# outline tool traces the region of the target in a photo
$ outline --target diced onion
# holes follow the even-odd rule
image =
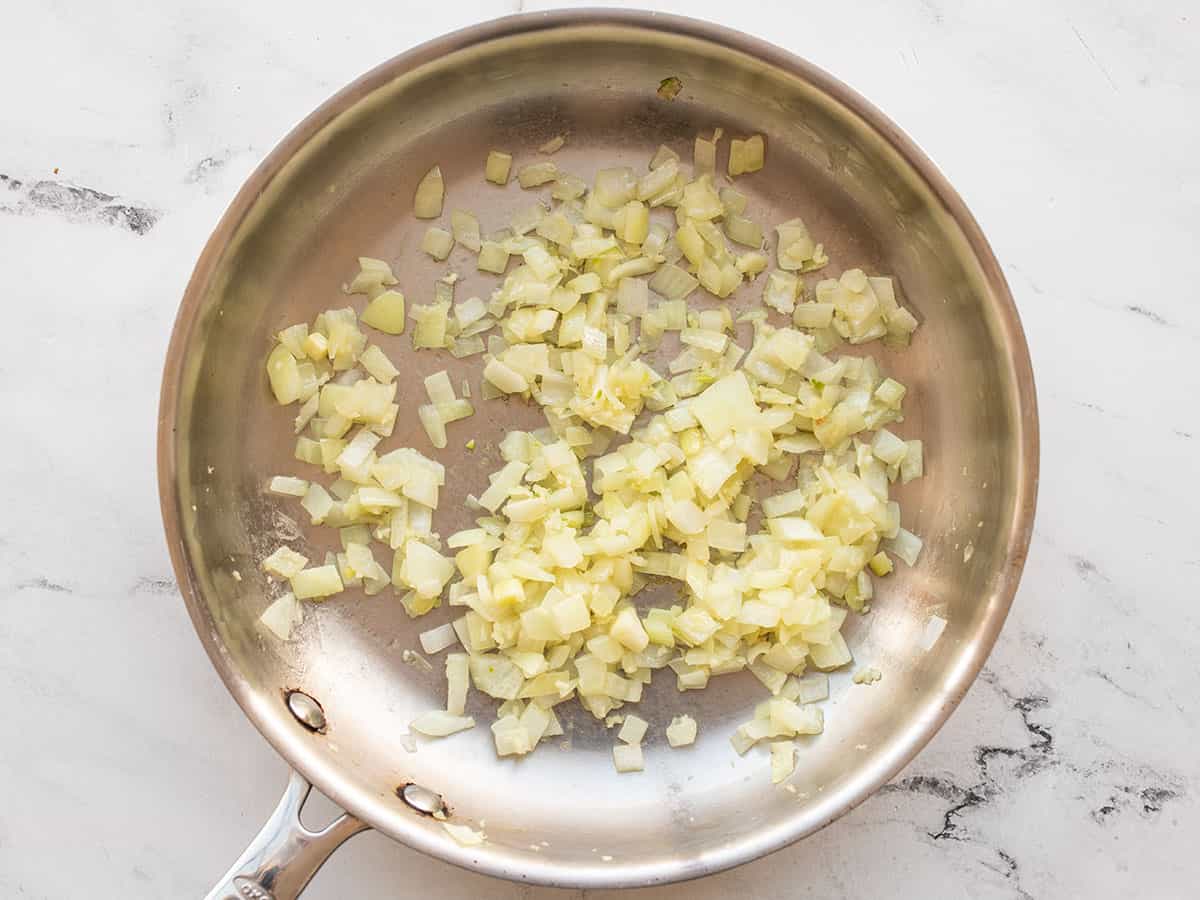
[[[456,210],[451,213],[451,227],[454,240],[474,252],[478,253],[482,245],[479,221],[475,216],[467,212]]]
[[[697,722],[687,714],[674,717],[666,729],[666,735],[670,746],[676,748],[693,744],[697,734]]]
[[[455,240],[452,234],[441,228],[431,227],[426,232],[422,241],[422,250],[431,256],[434,260],[443,261],[448,257],[454,245]]]
[[[770,743],[770,759],[772,778],[772,782],[777,784],[787,779],[794,772],[796,751],[794,740],[785,740],[783,741],[775,741]]]
[[[381,383],[387,384],[394,380],[399,371],[382,349],[375,345],[368,345],[359,358],[359,363],[367,373]]]
[[[296,552],[285,546],[281,546],[263,560],[261,566],[263,570],[284,579],[290,579],[304,569],[308,562],[308,558]]]
[[[552,162],[540,162],[526,165],[518,171],[517,176],[521,187],[526,189],[542,185],[556,180],[560,174],[557,165]]]
[[[782,329],[760,308],[738,319],[753,326],[753,343],[740,343],[726,304],[689,309],[685,298],[700,287],[722,299],[769,267],[761,227],[746,216],[747,196],[714,182],[719,130],[696,141],[694,173],[666,146],[645,172],[618,165],[596,173],[593,189],[546,159],[520,168],[522,187],[554,184],[548,201],[519,209],[486,241],[473,214],[453,211],[448,229],[429,227],[421,247],[440,262],[460,243],[477,253],[477,270],[499,276],[494,288],[455,303],[456,272],[435,281],[432,302],[407,309],[388,262],[363,257],[348,292],[365,295],[365,310],[334,309],[278,331],[265,368],[276,401],[297,404],[295,458],[325,470],[332,482],[278,475],[267,488],[305,510],[311,522],[338,528],[341,547],[319,566],[284,545],[261,562],[270,576],[289,579],[293,592],[264,612],[264,626],[286,637],[301,603],[360,588],[369,596],[391,585],[408,615],[421,616],[445,602],[460,609],[454,621],[420,633],[420,646],[429,655],[462,644],[446,659],[447,709],[422,714],[413,732],[442,737],[474,725],[465,712],[470,685],[501,702],[491,733],[498,755],[525,755],[564,729],[553,707],[573,697],[598,719],[622,722],[613,761],[619,771],[641,771],[647,722],[622,707],[640,701],[656,670],[669,668],[679,691],[703,689],[714,676],[748,669],[769,696],[730,739],[739,753],[768,740],[775,780],[787,778],[795,764],[794,736],[821,732],[829,671],[852,661],[841,630],[849,612],[867,612],[894,556],[915,564],[922,542],[904,528],[890,486],[923,474],[923,446],[888,430],[901,416],[905,390],[869,357],[831,354],[839,342],[907,344],[918,319],[900,303],[894,279],[853,268],[819,282],[811,299],[798,275],[828,263],[822,247],[799,218],[777,225],[776,270],[764,280],[763,305],[791,318]],[[442,540],[434,519],[446,468],[409,448],[386,449],[400,416],[401,369],[358,326],[402,334],[407,311],[413,319],[412,346],[463,358],[482,354],[480,392],[485,401],[515,393],[543,408],[545,427],[508,434],[496,448],[504,464],[470,506],[476,523]],[[475,413],[466,380],[460,394],[444,369],[423,379],[428,402],[411,404],[435,449],[448,447],[447,425]],[[762,168],[764,141],[756,135],[731,143],[728,172],[733,176]],[[440,216],[446,188],[436,167],[423,178],[413,202],[417,216]],[[630,601],[652,578],[670,579],[680,593],[677,604],[641,611]],[[695,742],[696,720],[680,715],[665,730],[673,748]],[[511,175],[512,157],[493,150],[484,168],[487,179],[504,185]],[[749,486],[758,474],[779,482],[755,515]],[[392,552],[390,571],[377,561],[371,548],[376,540]],[[674,210],[674,227],[650,217],[657,206]],[[657,372],[647,355],[661,345],[669,362]],[[422,655],[406,649],[403,659],[430,668]]]
[[[270,604],[260,617],[260,622],[280,640],[285,641],[290,640],[294,629],[303,621],[303,607],[291,592],[284,594]]]
[[[286,496],[302,497],[308,492],[309,482],[303,479],[286,476],[275,476],[271,479],[268,489],[271,493]]]
[[[440,167],[434,166],[422,179],[418,185],[414,196],[413,209],[414,214],[417,218],[430,219],[441,216],[444,197],[444,184]]]
[[[924,543],[916,535],[901,527],[896,536],[888,542],[888,549],[902,559],[910,566],[914,566]]]
[[[640,744],[618,744],[613,747],[613,760],[617,773],[627,773],[643,771],[644,767],[644,757]]]
[[[624,722],[618,734],[618,739],[628,744],[640,744],[648,730],[648,722],[635,715],[631,714],[624,717]]]
[[[946,619],[935,615],[930,618],[921,637],[920,644],[923,649],[927,651],[932,648],[944,631],[947,624]]]
[[[490,150],[485,165],[485,177],[489,181],[502,186],[508,183],[510,175],[513,158],[510,154],[495,150]]]
[[[303,570],[290,578],[293,595],[298,599],[306,599],[323,598],[343,591],[344,587],[336,565],[326,565]]]
[[[904,455],[900,463],[900,481],[905,484],[915,479],[922,477],[924,471],[923,452],[923,442],[919,440],[910,440],[905,442],[906,448]]]
[[[725,216],[725,227],[728,237],[737,243],[756,248],[761,247],[763,240],[763,234],[761,226],[746,218],[736,214]]]
[[[732,139],[727,173],[731,176],[754,172],[762,169],[764,164],[765,150],[763,137],[756,134],[745,140]]]
[[[684,298],[698,286],[699,282],[692,276],[682,269],[672,264],[668,264],[660,267],[649,282],[649,288],[667,298],[673,300]]]
[[[383,332],[394,335],[403,333],[405,325],[405,299],[403,294],[398,291],[389,290],[382,293],[370,302],[360,318],[366,324]]]
[[[502,275],[507,267],[510,254],[502,245],[491,241],[485,241],[481,247],[477,262],[479,270]]]
[[[445,624],[421,633],[419,639],[423,650],[429,654],[435,654],[451,646],[458,641],[452,624]]]
[[[445,737],[473,727],[475,723],[473,718],[453,715],[445,711],[439,710],[434,710],[422,714],[412,721],[409,726],[411,730],[428,737]]]

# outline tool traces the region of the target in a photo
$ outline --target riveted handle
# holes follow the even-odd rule
[[[321,831],[310,831],[300,823],[300,812],[311,790],[311,785],[299,772],[292,771],[284,794],[272,815],[238,860],[207,896],[205,900],[295,900],[331,854],[350,837],[370,827],[347,812]]]

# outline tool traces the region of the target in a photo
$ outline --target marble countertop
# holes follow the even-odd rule
[[[678,0],[661,8],[714,19],[764,36],[822,65],[872,99],[919,141],[964,195],[1005,265],[1028,334],[1038,383],[1043,441],[1041,493],[1034,542],[1016,604],[983,677],[933,743],[884,791],[813,838],[769,858],[687,886],[634,892],[634,897],[1044,897],[1194,896],[1200,872],[1200,693],[1197,688],[1200,607],[1191,593],[1200,579],[1200,375],[1186,367],[1200,355],[1200,258],[1194,248],[1200,217],[1200,18],[1192,3],[952,3],[936,0],[788,5]],[[155,413],[161,362],[178,299],[200,248],[234,191],[275,141],[320,101],[375,63],[434,35],[515,9],[502,0],[467,0],[419,5],[369,0],[343,4],[61,0],[7,9],[0,45],[0,75],[8,86],[0,111],[0,278],[6,351],[1,358],[3,512],[0,516],[0,682],[5,696],[0,756],[0,897],[200,897],[256,831],[282,789],[286,769],[229,698],[204,655],[176,592],[161,532],[154,472]],[[370,833],[341,848],[305,897],[549,898],[565,895],[464,874]]]

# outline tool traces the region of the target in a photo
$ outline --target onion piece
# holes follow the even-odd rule
[[[419,637],[422,648],[427,654],[435,654],[451,646],[458,641],[452,624],[445,624],[421,633]]]
[[[680,159],[679,154],[666,145],[660,144],[651,160],[648,167],[652,170],[657,169],[669,161],[674,161],[677,163]]]
[[[297,599],[321,599],[343,591],[344,587],[336,565],[326,565],[304,570],[291,577],[290,581],[293,593]]]
[[[292,550],[286,546],[281,546],[262,561],[261,568],[265,571],[285,579],[290,579],[303,570],[308,563],[308,558]]]
[[[666,729],[666,735],[670,746],[676,748],[693,744],[697,734],[697,722],[690,716],[685,714],[674,717]]]
[[[751,220],[735,214],[736,215],[726,215],[724,221],[725,231],[729,238],[737,243],[756,248],[762,247],[763,241],[763,234],[761,226]]]
[[[274,476],[269,483],[268,490],[272,493],[284,496],[302,497],[308,492],[309,482],[303,479],[287,476]]]
[[[482,244],[479,221],[475,216],[467,212],[456,210],[451,213],[451,227],[454,240],[476,253],[480,251]]]
[[[732,139],[727,171],[730,177],[761,170],[764,164],[765,150],[764,141],[762,135],[756,134],[745,140]]]
[[[292,593],[288,592],[284,594],[270,604],[260,617],[260,622],[281,641],[289,641],[294,630],[303,620],[303,608]]]
[[[485,176],[486,180],[502,186],[507,184],[509,180],[513,158],[510,154],[495,150],[490,150],[485,163]]]
[[[614,766],[618,773],[628,773],[644,771],[644,756],[640,744],[618,744],[613,747],[613,756]]]
[[[469,687],[469,656],[464,653],[452,653],[447,655],[446,664],[446,674],[448,687],[446,708],[450,714],[460,716],[464,714],[467,694]]]
[[[667,264],[659,268],[649,282],[649,288],[671,300],[683,299],[700,285],[697,279],[675,265]]]
[[[426,232],[422,241],[421,249],[437,261],[443,261],[448,257],[454,245],[454,236],[443,228],[431,227]]]
[[[477,266],[480,271],[485,271],[503,275],[508,264],[510,254],[501,244],[491,241],[484,241],[481,247],[477,262]]]
[[[362,322],[380,331],[395,335],[403,333],[405,325],[405,299],[403,294],[398,291],[389,290],[380,294],[370,302],[360,317]]]
[[[904,528],[900,528],[895,538],[885,542],[888,549],[903,560],[910,566],[914,566],[922,548],[923,543],[919,537]]]
[[[529,164],[523,167],[518,171],[517,176],[521,187],[527,189],[539,186],[556,180],[559,176],[558,166],[553,162],[548,161]]]
[[[783,782],[793,773],[795,767],[796,749],[794,741],[790,740],[770,742],[770,758],[772,782],[776,784]]]
[[[905,442],[906,448],[904,456],[900,464],[900,477],[901,483],[906,484],[915,479],[922,477],[924,470],[924,463],[923,442],[919,440],[910,440]]]
[[[701,174],[714,174],[716,166],[717,145],[722,135],[722,130],[718,127],[710,140],[699,136],[695,137],[693,160],[696,173]]]
[[[430,219],[439,217],[442,212],[444,196],[444,184],[442,174],[439,166],[433,166],[420,181],[415,192],[413,204],[413,213],[417,218]]]
[[[474,727],[474,718],[454,715],[442,710],[433,710],[420,715],[409,724],[410,730],[428,737],[445,737]]]
[[[618,739],[626,743],[635,745],[641,743],[648,729],[648,722],[633,714],[624,716],[623,724],[618,733]]]

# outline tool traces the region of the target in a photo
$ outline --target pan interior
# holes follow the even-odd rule
[[[614,17],[534,29],[497,29],[487,41],[448,41],[378,71],[306,122],[256,176],[258,190],[236,202],[193,282],[174,342],[177,406],[165,460],[171,481],[166,502],[180,517],[176,554],[200,632],[240,703],[273,744],[324,791],[391,836],[451,860],[511,877],[568,884],[628,883],[698,874],[745,859],[819,827],[852,805],[918,748],[965,689],[1001,623],[1020,564],[1028,521],[1030,424],[1019,332],[1002,284],[936,192],[884,134],[798,69],[787,71],[762,54],[702,39],[696,30],[640,24]],[[849,671],[833,675],[824,734],[802,745],[793,791],[771,786],[765,753],[736,756],[727,738],[765,694],[749,674],[715,678],[706,691],[679,694],[669,673],[659,674],[637,711],[651,722],[644,773],[617,776],[610,761],[615,735],[573,702],[560,706],[570,741],[551,741],[523,760],[497,760],[491,745],[492,702],[472,692],[475,730],[407,752],[399,739],[414,715],[445,703],[441,660],[429,673],[402,660],[421,632],[462,612],[450,607],[411,621],[390,591],[371,599],[354,590],[309,608],[296,640],[285,645],[262,633],[256,619],[279,588],[269,584],[256,563],[285,539],[318,559],[333,545],[324,531],[299,525],[300,507],[262,494],[270,475],[305,473],[292,458],[294,412],[271,401],[262,366],[274,332],[332,306],[363,305],[341,292],[363,254],[390,260],[410,303],[431,302],[434,281],[450,267],[461,274],[458,299],[486,292],[493,280],[476,276],[472,254],[458,247],[444,266],[418,250],[426,226],[409,213],[415,183],[435,163],[447,178],[446,210],[470,209],[489,232],[546,193],[486,185],[481,170],[489,147],[512,151],[519,165],[537,159],[535,148],[557,133],[568,136],[558,166],[589,179],[601,165],[629,164],[642,171],[660,142],[689,159],[692,138],[716,125],[733,135],[766,134],[767,167],[736,182],[750,198],[749,215],[768,226],[800,214],[829,251],[832,275],[852,266],[893,276],[923,323],[910,350],[864,348],[910,388],[900,435],[925,439],[927,476],[899,490],[906,525],[927,540],[919,564],[880,581],[873,611],[847,628],[857,665],[876,665],[885,677],[871,688],[850,685]],[[471,523],[462,499],[481,492],[498,463],[496,444],[507,428],[539,426],[539,414],[519,401],[478,402],[476,416],[450,426],[451,447],[435,454],[416,420],[423,376],[445,367],[478,398],[479,358],[458,362],[442,352],[412,352],[408,336],[371,335],[402,368],[397,433],[384,446],[413,446],[445,463],[449,475],[434,525],[443,536]],[[412,781],[444,795],[456,820],[485,824],[488,844],[468,850],[396,798],[396,788]],[[329,724],[325,734],[311,734],[290,717],[282,693],[296,687],[320,700]],[[696,747],[671,751],[662,730],[681,711],[701,723]],[[947,631],[927,653],[920,644],[934,614],[947,618]],[[731,300],[736,312],[758,303],[762,278]],[[683,92],[671,103],[655,94],[668,75],[683,80]]]

